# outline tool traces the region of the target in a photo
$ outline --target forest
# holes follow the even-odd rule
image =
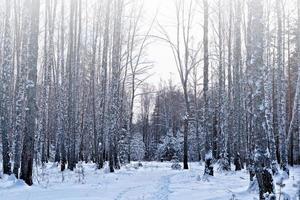
[[[99,196],[90,198],[77,195],[78,199],[195,199],[300,200],[300,0],[166,0],[167,8],[156,8],[154,14],[149,12],[149,0],[0,0],[0,164],[0,200],[25,199],[65,199],[72,194],[72,182],[80,182],[89,194],[93,192],[93,185],[109,183],[108,195],[101,195],[102,187],[97,188]],[[166,58],[176,78],[166,77],[160,81],[150,81],[151,77],[158,76],[154,69],[156,62],[150,55],[149,48],[156,48],[157,43],[166,47],[172,57]],[[56,191],[58,183],[69,192],[56,196],[38,196],[50,188]],[[160,192],[149,193],[154,188],[140,189],[148,184],[153,184],[156,176]],[[209,196],[223,186],[229,186],[223,196]],[[125,186],[141,180],[148,176],[149,182],[139,185]],[[161,14],[170,20],[167,24],[160,21]],[[239,180],[244,189],[237,192]],[[123,183],[119,186],[114,182],[115,178]],[[132,178],[125,178],[126,173],[132,173]],[[29,187],[30,196],[23,196]],[[130,191],[117,193],[120,188]],[[223,180],[222,185],[218,187],[218,180]]]

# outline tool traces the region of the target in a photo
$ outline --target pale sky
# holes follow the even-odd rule
[[[156,38],[157,39],[153,39],[154,43],[149,46],[147,50],[148,56],[148,60],[153,62],[154,67],[151,72],[155,74],[148,80],[148,82],[157,86],[161,80],[166,81],[171,77],[174,83],[178,83],[180,82],[178,73],[172,50],[167,42]],[[175,0],[144,0],[145,14],[145,19],[149,22],[146,24],[151,24],[157,12],[156,22],[152,29],[151,35],[155,35],[157,36],[164,37],[159,26],[160,25],[168,34],[173,42],[176,41],[176,15]],[[191,48],[195,48],[202,40],[202,26],[201,28],[202,19],[199,12],[198,5],[195,4],[201,1],[193,1],[193,9],[196,16],[197,14],[197,20],[195,16],[192,23],[191,32],[191,37],[195,41],[191,43]],[[182,2],[186,3],[187,7],[189,0],[183,0]]]
[[[160,41],[156,39],[154,43],[148,47],[147,54],[148,52],[148,59],[153,62],[154,66],[150,73],[154,73],[152,77],[149,78],[148,82],[157,86],[161,79],[167,81],[171,75],[174,80],[178,81],[179,79],[172,52],[169,46],[166,42]],[[174,5],[173,0],[145,0],[145,16],[147,20],[151,23],[157,11],[157,20],[162,26],[166,27],[175,22],[169,21],[174,19]],[[158,35],[158,27],[156,23],[155,24],[151,34]]]
[[[153,62],[154,67],[151,72],[155,74],[147,81],[157,86],[161,79],[162,80],[167,81],[171,75],[174,82],[179,83],[179,78],[177,70],[172,51],[167,43],[163,41],[156,39],[154,43],[149,46],[147,50],[148,56],[148,60]],[[158,12],[156,21],[166,30],[171,37],[175,37],[176,35],[174,28],[176,22],[175,9],[175,5],[174,0],[141,0],[145,3],[144,7],[145,13],[145,18],[149,22],[145,24],[150,24],[155,16],[156,12]],[[201,42],[202,40],[202,34],[203,32],[201,24],[202,24],[202,10],[199,6],[194,3],[193,7],[197,16],[195,18],[193,22],[192,29],[193,35],[196,41]],[[215,34],[216,25],[212,25],[212,19],[217,18],[215,11],[216,10],[210,9],[209,30],[210,46],[213,47],[209,49],[210,53],[216,51],[214,42],[212,38],[216,36]],[[283,5],[287,13],[289,8],[290,8],[289,12],[295,12],[294,6],[297,2],[294,0],[283,0]],[[153,35],[157,35],[162,36],[159,31],[158,23],[155,24],[151,33]],[[272,11],[272,15],[274,15],[274,1],[271,0],[272,3],[269,9]],[[209,1],[211,7],[214,7],[217,1]],[[225,11],[224,16],[225,23],[229,23],[227,21],[226,13]],[[184,2],[188,2],[188,0],[181,0]],[[198,3],[203,1],[193,1]],[[196,44],[192,44],[195,46]],[[267,0],[264,1],[268,2]]]

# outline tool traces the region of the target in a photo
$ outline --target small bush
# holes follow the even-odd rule
[[[181,170],[182,166],[178,163],[173,163],[171,166],[172,169],[175,170]]]
[[[171,168],[174,170],[179,170],[183,167],[179,164],[179,160],[177,156],[175,154],[172,158],[171,162],[172,162]]]

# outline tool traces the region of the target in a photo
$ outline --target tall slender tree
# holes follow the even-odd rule
[[[276,1],[277,21],[277,81],[278,79],[277,88],[277,98],[276,98],[278,102],[277,109],[278,125],[280,141],[280,164],[282,169],[288,173],[287,162],[287,157],[286,136],[286,102],[285,100],[286,96],[285,89],[286,91],[285,84],[284,64],[283,57],[283,52],[282,48],[283,44],[282,21],[282,13],[281,8],[282,2],[279,0]]]
[[[28,78],[26,84],[26,88],[27,104],[25,120],[24,137],[23,147],[22,151],[21,168],[21,173],[20,177],[29,185],[33,185],[32,176],[33,165],[34,149],[34,143],[36,124],[36,116],[37,112],[36,107],[36,100],[37,78],[37,70],[38,48],[39,24],[40,0],[33,0],[27,2],[31,15],[30,18],[30,28],[28,46],[28,55],[27,59],[28,71]]]
[[[0,112],[0,125],[1,125],[0,129],[2,137],[2,146],[3,168],[3,173],[10,175],[11,171],[10,157],[9,142],[8,136],[10,128],[10,117],[11,97],[10,92],[11,94],[11,82],[13,74],[13,55],[12,48],[11,29],[10,25],[11,7],[11,1],[6,0],[6,6],[5,23],[4,34],[3,55],[2,74],[1,78],[0,99],[1,103]]]
[[[232,90],[233,96],[233,112],[234,114],[233,119],[235,123],[233,125],[233,130],[234,136],[236,139],[234,141],[234,159],[235,169],[236,171],[241,170],[242,166],[242,164],[240,158],[240,147],[241,137],[242,129],[241,131],[242,119],[242,112],[241,91],[242,93],[241,86],[241,77],[240,77],[242,65],[241,48],[241,3],[240,0],[236,1],[235,10],[234,34],[234,39],[233,62],[233,92]]]
[[[108,68],[108,59],[109,43],[109,39],[110,41],[109,35],[110,17],[111,1],[107,0],[106,2],[105,0],[106,5],[105,18],[104,28],[103,41],[102,60],[101,73],[101,84],[100,103],[100,107],[101,111],[100,118],[100,131],[99,135],[100,145],[99,150],[100,148],[99,168],[103,168],[105,149],[105,140],[104,140],[106,124],[106,119],[107,103],[108,97],[107,99]]]
[[[65,34],[64,25],[65,27],[64,20],[64,14],[65,10],[64,6],[64,2],[62,2],[61,7],[60,38],[60,58],[59,62],[60,66],[60,85],[59,98],[60,96],[59,109],[58,122],[59,122],[58,126],[58,130],[60,133],[60,138],[59,136],[60,141],[60,145],[59,145],[61,156],[61,171],[65,171],[65,165],[67,161],[66,154],[66,145],[65,147],[66,141],[65,139],[66,135],[67,127],[65,124],[67,121],[65,115],[66,117],[66,108],[65,110],[66,102],[66,91],[67,85],[66,85],[65,62],[65,56],[64,52],[65,44]]]
[[[263,16],[264,10],[263,3],[259,0],[252,0],[250,3],[249,8],[252,14],[252,20],[251,27],[253,32],[251,32],[251,48],[252,46],[251,62],[247,69],[250,90],[252,91],[253,107],[253,111],[255,114],[253,117],[254,124],[255,144],[255,174],[258,181],[259,188],[260,194],[260,199],[267,199],[266,195],[268,194],[271,196],[275,194],[272,175],[270,172],[271,170],[270,163],[270,159],[268,153],[269,152],[267,144],[268,142],[268,138],[264,127],[265,115],[264,80],[264,62],[263,58],[264,52],[264,31]]]
[[[204,27],[203,25],[204,32],[203,36],[204,56],[204,66],[203,71],[204,69],[203,76],[203,97],[204,105],[203,109],[204,109],[203,115],[204,121],[203,127],[205,136],[205,167],[204,174],[213,176],[212,155],[211,143],[210,138],[211,137],[209,133],[209,103],[208,94],[209,86],[208,88],[209,76],[209,63],[208,42],[208,27],[209,7],[208,2],[207,0],[203,0],[204,10]]]
[[[223,23],[222,19],[223,19],[222,7],[223,5],[220,0],[218,2],[218,18],[219,22],[218,27],[218,37],[219,41],[218,46],[219,59],[218,68],[218,107],[219,111],[218,116],[218,136],[220,151],[220,168],[223,170],[230,170],[230,169],[227,152],[227,139],[228,135],[227,128],[227,112],[225,102],[226,104],[225,93],[225,77],[224,73],[225,69],[224,64],[224,55],[225,53],[223,49],[224,45],[222,44],[224,43],[223,38]]]
[[[114,8],[113,35],[113,39],[112,65],[112,78],[110,86],[110,92],[111,94],[110,99],[109,114],[110,112],[109,120],[110,124],[109,125],[109,162],[110,172],[114,172],[114,167],[118,167],[119,163],[115,156],[116,153],[118,132],[119,112],[120,105],[119,104],[119,97],[120,81],[121,59],[121,29],[123,5],[123,0],[115,0],[113,3]]]
[[[19,65],[17,65],[17,74],[15,88],[15,109],[14,107],[15,114],[13,118],[16,122],[15,121],[14,133],[15,137],[14,158],[14,166],[13,171],[16,177],[20,176],[19,175],[19,170],[21,162],[21,155],[22,143],[21,139],[23,135],[25,111],[24,106],[25,108],[25,89],[27,70],[27,64],[28,44],[30,28],[30,9],[27,1],[24,1],[22,6],[23,10],[22,14],[21,31],[22,32],[21,41],[19,44],[23,44],[22,45],[16,56],[18,61]]]

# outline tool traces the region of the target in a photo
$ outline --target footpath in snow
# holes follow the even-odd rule
[[[12,176],[6,176],[0,179],[0,200],[184,200],[228,200],[232,199],[237,200],[252,200],[257,199],[258,195],[256,191],[248,192],[249,176],[247,171],[233,172],[215,172],[215,176],[210,178],[206,181],[202,180],[203,166],[198,163],[190,163],[190,170],[171,170],[171,163],[147,162],[143,162],[143,167],[137,167],[137,163],[126,166],[114,173],[107,173],[107,169],[101,170],[95,170],[95,164],[83,164],[82,170],[68,171],[61,173],[58,167],[49,164],[44,168],[35,169],[34,174],[34,184],[31,188],[21,181],[17,180]],[[300,180],[300,167],[290,168],[291,174],[289,180],[284,181],[285,186],[282,191],[289,194],[292,200],[297,200],[297,185]]]

